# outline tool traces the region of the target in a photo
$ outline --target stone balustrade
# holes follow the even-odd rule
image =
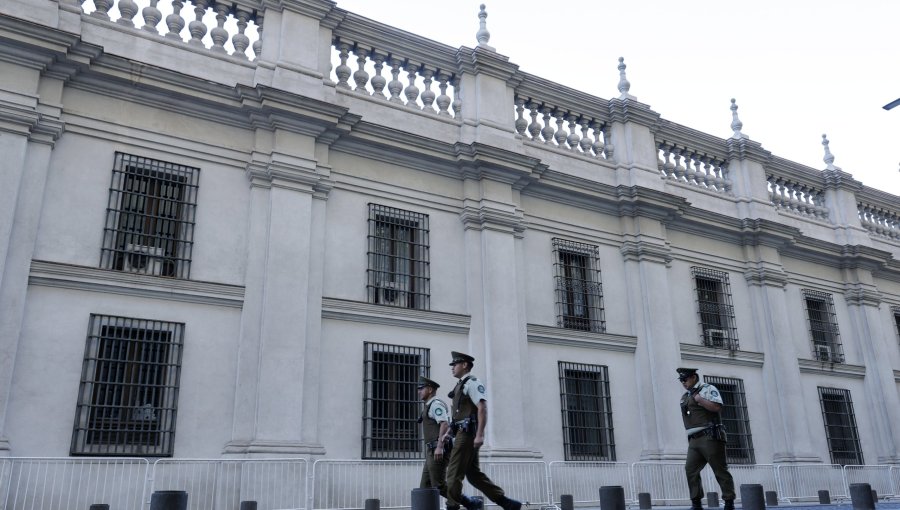
[[[893,208],[879,200],[868,197],[864,197],[865,190],[858,195],[860,199],[857,204],[858,208],[859,218],[862,226],[872,234],[886,238],[891,240],[900,241],[900,205],[897,204],[895,196],[894,199]]]
[[[214,0],[149,0],[149,4],[141,10],[135,0],[91,0],[93,5],[85,4],[85,0],[63,0],[68,5],[74,6],[94,18],[149,33],[163,36],[169,40],[183,42],[197,48],[204,48],[214,53],[244,59],[258,58],[262,50],[262,34],[263,20],[262,7],[251,4]],[[118,17],[113,20],[114,6],[118,11]],[[140,9],[140,19],[136,18]]]
[[[614,147],[609,139],[608,124],[608,101],[598,97],[594,97],[523,72],[523,80],[515,90],[515,114],[514,127],[517,134],[528,140],[595,158],[612,160],[614,156]]]
[[[767,170],[767,179],[770,202],[780,211],[827,222],[829,218],[829,210],[826,206],[824,189],[821,172],[781,158],[774,158]]]
[[[664,120],[655,136],[658,159],[657,164],[661,177],[667,180],[698,187],[713,192],[731,194],[733,186],[729,174],[724,140]]]

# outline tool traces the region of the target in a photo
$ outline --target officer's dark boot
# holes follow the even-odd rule
[[[468,510],[483,510],[483,502],[481,498],[471,497],[466,496],[462,494],[461,502],[464,507]]]
[[[691,499],[691,510],[703,510],[702,503],[701,504],[702,499],[700,498],[694,498],[696,499]],[[733,507],[729,510],[734,510]]]
[[[520,510],[523,504],[517,500],[511,499],[503,495],[497,502],[499,506],[505,510]]]
[[[734,510],[734,500],[724,500],[724,510]]]

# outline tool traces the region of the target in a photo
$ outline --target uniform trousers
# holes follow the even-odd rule
[[[433,487],[438,489],[441,496],[447,498],[446,472],[447,462],[447,455],[443,456],[440,460],[434,459],[434,448],[426,448],[426,460],[422,472],[420,484],[420,488],[429,488]]]
[[[689,446],[685,465],[685,469],[691,500],[701,499],[705,496],[701,480],[701,471],[708,463],[711,467],[720,487],[723,500],[732,500],[736,497],[733,478],[728,469],[726,457],[726,443],[706,435],[702,435],[689,440]]]
[[[455,437],[454,444],[447,469],[447,484],[448,500],[450,504],[461,504],[463,479],[467,479],[471,485],[481,492],[490,500],[497,503],[504,497],[504,490],[495,484],[479,468],[478,450],[474,446],[474,434],[461,431],[458,431]]]

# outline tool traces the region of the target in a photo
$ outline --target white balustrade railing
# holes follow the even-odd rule
[[[870,233],[890,239],[895,240],[900,240],[900,209],[896,210],[892,210],[863,202],[858,202],[858,213],[862,226],[867,229]]]
[[[73,0],[77,4],[82,4],[83,12],[99,20],[108,21],[150,34],[160,35],[171,41],[183,42],[197,48],[205,48],[216,54],[227,55],[245,60],[258,57],[262,50],[261,40],[263,21],[263,16],[237,4],[208,0],[149,0],[149,4],[141,10],[135,0]]]
[[[821,220],[828,220],[829,212],[824,202],[824,194],[823,190],[804,183],[798,182],[785,177],[770,174],[767,176],[770,202],[778,209],[795,214]]]
[[[674,142],[665,140],[657,140],[658,168],[661,176],[665,179],[696,186],[712,191],[723,193],[731,193],[733,186],[728,174],[727,161],[722,156]]]
[[[127,510],[139,510],[143,507],[149,464],[146,459],[62,458],[8,458],[0,461],[0,508],[7,510],[67,510],[87,508],[92,504],[108,504],[112,508]]]
[[[516,133],[528,140],[590,157],[611,160],[614,156],[614,147],[609,138],[607,122],[599,115],[589,113],[583,108],[561,106],[558,100],[550,99],[553,90],[547,90],[543,99],[518,94],[515,99],[515,118],[514,125]]]
[[[868,483],[874,491],[875,490],[879,497],[894,497],[897,493],[892,478],[892,467],[887,465],[848,465],[843,467],[844,473],[844,480],[848,485],[856,483]]]
[[[627,502],[633,503],[636,497],[633,491],[633,484],[630,466],[626,463],[608,462],[593,462],[555,461],[548,464],[548,470],[550,482],[550,497],[552,503],[559,504],[561,495],[571,495],[575,504],[587,504],[591,506],[599,506],[599,486],[620,486],[624,488]],[[681,477],[683,482],[684,474],[682,465]]]
[[[801,465],[780,465],[776,467],[778,482],[778,493],[780,498],[790,501],[818,501],[818,490],[828,490],[832,499],[845,499],[849,497],[849,491],[844,475],[844,471],[840,465],[816,464],[805,464]]]

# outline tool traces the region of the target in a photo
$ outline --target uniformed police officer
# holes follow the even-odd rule
[[[447,498],[446,483],[445,479],[447,460],[445,453],[445,443],[439,439],[446,436],[450,422],[450,414],[446,403],[436,397],[436,391],[440,386],[437,382],[420,375],[418,387],[418,397],[425,403],[423,411],[419,420],[422,424],[426,455],[426,460],[422,472],[420,487],[425,488],[433,487],[438,489],[441,496]],[[447,510],[457,510],[460,505],[448,504]]]
[[[721,395],[716,387],[710,384],[700,383],[696,368],[677,368],[678,379],[686,390],[681,399],[682,416],[689,443],[685,466],[685,470],[692,504],[691,510],[702,510],[701,500],[703,496],[703,490],[700,472],[709,463],[720,486],[725,510],[734,510],[735,489],[732,476],[728,470],[726,455],[726,434],[722,424],[720,415],[723,405]]]
[[[487,406],[486,391],[483,383],[469,373],[475,363],[473,356],[453,351],[451,364],[453,376],[460,380],[449,395],[452,400],[452,415],[451,432],[455,434],[454,444],[447,471],[448,504],[462,504],[468,510],[479,510],[484,506],[480,499],[468,497],[462,494],[463,477],[467,479],[471,485],[505,510],[521,510],[522,503],[506,497],[503,489],[496,485],[479,469],[478,449],[484,444],[484,432],[487,420]]]

